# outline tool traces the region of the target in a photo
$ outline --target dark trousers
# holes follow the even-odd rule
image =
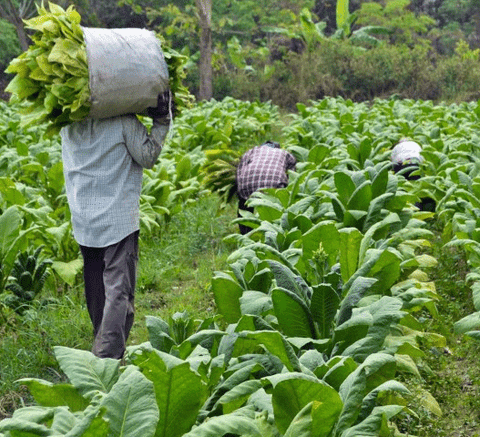
[[[136,231],[119,242],[105,248],[80,247],[84,261],[84,272],[85,294],[88,311],[93,325],[94,340],[92,351],[95,355],[102,358],[106,357],[120,359],[125,351],[125,346],[134,318],[134,293],[136,281],[136,273],[138,257],[138,240],[139,232]]]
[[[240,212],[240,210],[248,211],[252,213],[254,212],[254,208],[252,207],[248,207],[245,205],[246,201],[246,199],[241,198],[243,197],[238,196],[239,201],[238,202],[238,208],[237,217],[241,217]],[[252,230],[253,229],[249,227],[241,224],[239,224],[239,230],[242,236],[246,234]]]

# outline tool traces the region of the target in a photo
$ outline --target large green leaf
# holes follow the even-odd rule
[[[196,372],[192,371],[188,362],[180,360],[162,352],[144,347],[137,350],[132,359],[146,377],[153,382],[157,403],[160,413],[160,418],[156,429],[155,436],[160,437],[175,437],[182,436],[189,431],[195,423],[199,411],[207,397],[207,386]]]
[[[314,373],[323,380],[336,390],[338,390],[345,380],[358,366],[355,362],[351,357],[347,357],[335,356],[326,363],[316,369]]]
[[[330,222],[321,221],[310,229],[309,231],[303,234],[302,238],[303,254],[305,258],[312,258],[314,252],[319,249],[320,244],[323,249],[327,254],[332,265],[335,263],[336,257],[339,249],[340,239],[339,231],[337,229],[334,223]]]
[[[369,329],[366,337],[351,345],[343,351],[343,354],[353,357],[357,362],[361,362],[366,359],[372,354],[380,352],[387,336],[390,332],[393,326],[401,320],[405,313],[401,311],[402,303],[399,299],[387,296],[384,296],[378,301],[372,304],[367,307],[356,310],[361,312],[368,311],[373,317],[373,322]]]
[[[381,196],[386,193],[390,164],[388,163],[382,170],[377,173],[372,181],[372,196],[374,199]],[[389,193],[392,194],[394,193]]]
[[[373,316],[368,312],[355,312],[349,319],[335,328],[333,340],[334,348],[332,353],[340,354],[350,345],[366,337],[369,329],[373,322]]]
[[[120,364],[119,360],[106,358],[102,359],[95,356],[90,352],[59,346],[55,346],[54,352],[61,368],[73,385],[85,397],[90,398],[94,396],[97,391],[108,393],[116,382],[119,376],[119,372]]]
[[[393,402],[401,402],[402,406],[407,401],[400,396],[404,395],[407,396],[412,393],[400,382],[393,380],[387,380],[368,393],[368,395],[364,398],[361,411],[359,416],[359,420],[363,420],[369,417],[379,401],[379,397],[384,398],[383,402],[386,402],[386,394],[396,394],[393,398]],[[393,403],[389,401],[390,404]]]
[[[308,161],[314,163],[318,165],[319,164],[328,156],[329,152],[329,148],[324,145],[317,145],[313,147],[313,148],[309,150],[308,157]]]
[[[283,206],[279,202],[275,202],[267,198],[261,197],[261,193],[256,194],[257,197],[251,197],[248,202],[247,206],[254,207],[258,214],[261,220],[272,222],[279,219],[282,215],[283,210]]]
[[[253,393],[259,390],[263,387],[262,384],[259,380],[253,379],[255,380],[248,380],[236,385],[219,399],[218,402],[223,405],[223,413],[226,414],[230,413],[243,406],[244,404]]]
[[[355,227],[359,229],[363,229],[365,220],[367,216],[367,212],[363,210],[358,210],[350,209],[345,211],[343,222],[344,227]]]
[[[51,429],[55,431],[56,433],[61,435],[66,434],[71,431],[73,427],[77,424],[78,420],[75,414],[69,411],[68,407],[62,407],[58,408],[55,408],[53,420],[51,425]]]
[[[322,283],[313,287],[313,292],[310,305],[310,311],[318,329],[321,338],[325,338],[329,336],[336,313],[340,303],[340,298],[337,293],[331,285]]]
[[[77,277],[81,272],[83,267],[83,258],[79,258],[69,262],[55,261],[52,264],[52,269],[57,273],[60,278],[68,284],[72,286],[74,285]]]
[[[274,409],[275,421],[280,432],[285,432],[299,412],[307,405],[313,401],[312,412],[313,425],[311,431],[313,436],[328,436],[337,420],[343,405],[339,395],[335,390],[321,380],[302,374],[288,373],[266,378],[273,383],[272,397],[272,401]]]
[[[51,408],[37,407],[23,407],[15,411],[11,419],[6,419],[0,422],[0,435],[4,435],[1,431],[6,431],[8,436],[20,436],[24,437],[68,435],[70,437],[106,437],[108,431],[109,425],[102,417],[104,410],[98,407],[90,407],[85,413],[81,412],[73,414],[64,407]],[[45,425],[51,426],[50,428]]]
[[[341,437],[375,436],[382,437],[390,437],[392,432],[388,424],[390,419],[404,410],[404,406],[392,405],[384,406],[376,407],[372,412],[365,420],[358,424],[349,428],[341,434]]]
[[[244,409],[228,414],[211,418],[197,427],[194,428],[189,432],[183,435],[183,437],[220,437],[227,434],[234,435],[240,435],[252,437],[270,437],[263,434],[258,427],[255,418],[255,411],[251,408],[244,408]]]
[[[373,287],[373,293],[383,295],[388,294],[389,290],[398,280],[401,273],[401,269],[400,267],[402,259],[400,254],[393,249],[383,250],[380,256],[371,269],[369,275],[377,279],[378,281]]]
[[[91,407],[85,410],[84,414],[77,417],[77,421],[68,433],[68,437],[104,437],[108,436],[110,427],[109,423],[104,419],[105,409],[98,406],[94,407]],[[52,428],[53,430],[53,423]]]
[[[341,303],[337,317],[337,325],[340,325],[350,318],[352,313],[353,309],[360,300],[371,288],[377,281],[377,280],[373,278],[357,277],[353,282],[349,288],[344,298]]]
[[[300,371],[300,366],[299,361],[292,346],[290,344],[280,332],[276,331],[257,331],[253,332],[247,331],[242,331],[236,342],[240,344],[245,341],[252,342],[257,346],[261,346],[281,361],[289,371]]]
[[[212,288],[217,308],[220,314],[222,314],[228,323],[235,323],[241,317],[240,300],[239,300],[242,295],[243,291],[242,287],[227,274],[222,272],[217,272],[212,280]]]
[[[382,211],[386,204],[394,195],[393,193],[386,193],[374,198],[370,204],[368,208],[367,215],[365,219],[362,231],[365,232],[372,226],[376,223],[379,222],[382,216]]]
[[[363,236],[359,230],[355,228],[344,228],[339,231],[340,239],[340,263],[342,278],[344,282],[348,281],[356,270],[358,266],[359,252],[361,243]]]
[[[251,277],[244,279],[247,281],[247,285],[250,290],[255,290],[263,292],[268,293],[272,281],[271,278],[272,275],[270,270],[266,267],[261,270],[255,272]]]
[[[367,211],[371,201],[372,201],[372,193],[371,182],[367,180],[362,184],[356,188],[356,189],[349,200],[346,206],[346,210],[352,210]]]
[[[283,437],[310,437],[314,436],[317,429],[314,424],[312,415],[313,412],[314,402],[310,402],[298,412],[296,416],[292,420],[290,424]]]
[[[376,239],[384,238],[386,235],[398,226],[401,225],[401,221],[397,213],[390,213],[383,219],[379,222],[370,227],[366,232],[360,246],[359,255],[359,265],[362,264],[366,253],[368,249]]]
[[[350,175],[347,172],[342,171],[334,173],[334,177],[335,187],[339,196],[341,203],[346,207],[356,188],[355,184]]]
[[[317,338],[313,317],[308,307],[302,299],[296,294],[283,288],[276,288],[271,292],[274,310],[280,326],[284,334],[289,337],[300,337]]]
[[[480,311],[468,315],[461,319],[454,324],[454,329],[455,333],[459,334],[463,334],[469,331],[474,331],[480,329]]]
[[[165,352],[169,352],[171,348],[175,345],[175,342],[170,335],[170,328],[167,322],[159,317],[150,316],[146,316],[146,325],[149,335],[149,340],[152,346],[157,349]]]
[[[84,410],[87,407],[88,403],[87,399],[80,395],[77,389],[73,385],[67,384],[54,384],[50,382],[38,379],[30,378],[25,378],[18,381],[27,387],[38,405],[47,407],[66,406],[73,412]]]
[[[341,398],[344,404],[344,406],[335,429],[337,435],[341,435],[355,423],[360,414],[365,395],[388,379],[395,370],[395,359],[388,354],[373,354],[366,359],[364,363],[348,376],[341,386],[339,392]]]
[[[331,199],[332,206],[336,216],[336,220],[340,222],[343,222],[345,213],[347,208],[343,205],[335,192],[323,191],[319,193],[319,194],[323,195]]]
[[[290,268],[283,264],[277,261],[273,260],[268,260],[270,267],[276,282],[278,288],[285,289],[298,296],[299,299],[305,302],[306,298],[306,293],[300,285],[304,282],[302,278],[294,273]]]
[[[264,293],[259,291],[245,291],[240,299],[241,309],[242,314],[262,315],[272,310],[273,306],[272,298]]]
[[[258,355],[252,355],[254,358],[244,361],[240,361],[235,365],[230,366],[227,371],[223,375],[223,380],[215,387],[214,392],[207,402],[206,412],[222,410],[224,414],[231,412],[243,406],[246,400],[254,393],[263,388],[258,379],[252,379],[253,375],[265,369],[259,359],[257,359]]]
[[[140,435],[143,437],[149,437],[154,435],[159,417],[159,409],[155,401],[155,393],[153,383],[146,378],[138,369],[133,366],[128,366],[117,382],[103,399],[100,405],[106,408],[105,418],[109,420],[110,426],[109,436],[114,437],[135,437]]]
[[[0,214],[0,259],[3,260],[8,253],[14,243],[19,235],[20,227],[22,219],[19,211],[16,206],[12,206],[5,210],[1,216]]]
[[[31,422],[23,421],[15,419],[5,419],[0,422],[0,436],[17,436],[22,437],[51,436],[52,432],[49,428],[44,425],[38,424]],[[3,432],[9,433],[4,435]]]

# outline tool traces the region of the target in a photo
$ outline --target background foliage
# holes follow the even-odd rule
[[[349,12],[346,17],[350,34],[344,34],[338,27],[335,4],[324,0],[312,0],[272,2],[250,0],[240,2],[221,0],[212,2],[212,39],[213,97],[220,100],[227,96],[243,99],[268,100],[292,111],[296,102],[338,95],[358,101],[398,94],[406,98],[458,101],[478,98],[479,81],[480,13],[476,2],[447,0],[430,2],[402,0],[388,0],[384,2],[341,1]],[[186,84],[194,95],[198,93],[199,73],[199,22],[194,0],[178,0],[171,2],[156,0],[123,0],[118,3],[101,0],[56,1],[63,6],[73,3],[81,14],[84,26],[124,27],[146,27],[161,33],[172,47],[189,56]],[[6,21],[1,21],[0,51],[4,69],[9,60],[18,54],[18,39]],[[16,0],[16,18],[30,16],[34,11],[33,2]],[[1,18],[13,23],[12,15],[2,14]],[[10,78],[3,73],[4,86]]]

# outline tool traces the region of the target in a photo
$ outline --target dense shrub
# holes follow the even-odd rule
[[[417,45],[412,48],[402,45],[393,45],[383,44],[369,50],[353,46],[348,40],[339,40],[327,39],[313,51],[291,52],[284,56],[282,60],[276,60],[271,64],[274,69],[273,74],[267,78],[262,73],[264,66],[252,65],[251,71],[230,71],[225,80],[225,73],[216,81],[222,84],[221,88],[217,88],[218,98],[222,98],[224,93],[239,98],[269,100],[279,106],[290,110],[295,108],[297,102],[306,102],[329,96],[339,96],[356,101],[372,100],[377,97],[384,98],[397,94],[404,98],[439,101],[456,101],[478,99],[480,86],[480,62],[478,53],[467,48],[466,43],[458,44],[454,56],[443,56],[433,52],[423,45]]]
[[[446,58],[439,63],[436,71],[437,79],[442,85],[442,99],[447,100],[476,100],[480,98],[480,64],[478,50],[463,52],[457,49],[461,46],[457,45],[456,55],[452,57]]]

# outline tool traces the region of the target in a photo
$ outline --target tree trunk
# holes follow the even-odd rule
[[[21,19],[15,20],[15,23],[13,23],[15,26],[20,45],[22,51],[26,51],[28,49],[29,45],[27,35],[24,28],[23,21]]]
[[[23,23],[23,19],[28,17],[31,12],[36,8],[33,0],[22,0],[18,5],[13,3],[12,0],[3,0],[0,4],[0,17],[6,20],[15,26],[20,45],[22,50],[26,51],[29,46],[27,35]]]
[[[200,77],[199,100],[210,100],[213,95],[213,81],[212,58],[212,37],[211,20],[212,0],[196,0],[196,4],[199,17],[201,31],[200,38],[200,62],[199,69]]]

